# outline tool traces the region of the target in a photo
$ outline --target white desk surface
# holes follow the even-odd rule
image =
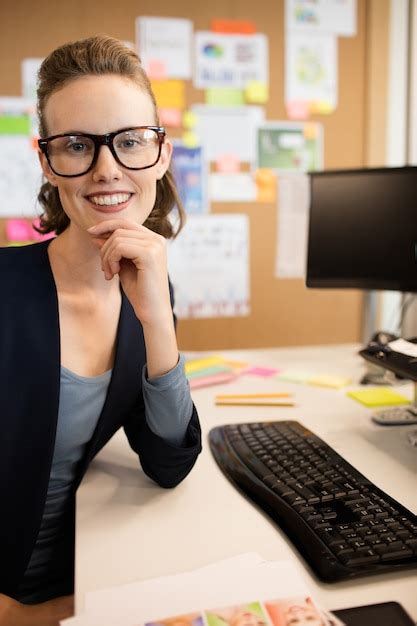
[[[236,382],[194,390],[193,396],[202,424],[204,449],[191,473],[176,489],[162,490],[138,470],[137,458],[130,449],[123,432],[119,432],[93,462],[79,490],[77,498],[76,577],[76,599],[77,613],[83,609],[83,594],[88,591],[193,569],[220,559],[251,551],[273,560],[294,559],[312,592],[325,607],[333,609],[394,600],[400,602],[417,622],[417,571],[360,578],[353,581],[328,584],[319,582],[279,528],[240,494],[221,473],[210,452],[207,440],[208,429],[217,425],[250,421],[297,419],[321,437],[373,482],[412,511],[417,514],[417,450],[407,442],[406,433],[410,426],[385,427],[374,424],[370,418],[372,411],[346,396],[346,388],[340,390],[283,382],[276,378],[242,376]],[[221,351],[222,355],[256,365],[352,376],[352,388],[357,388],[365,367],[364,361],[357,355],[358,345],[231,351]],[[288,391],[294,394],[295,407],[260,407],[214,406],[215,393],[267,392]],[[399,389],[412,399],[412,386],[408,384]]]

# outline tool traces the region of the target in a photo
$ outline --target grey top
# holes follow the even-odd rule
[[[38,537],[22,584],[19,589],[19,600],[28,603],[42,602],[48,595],[54,595],[59,586],[62,575],[62,558],[63,543],[62,531],[69,504],[71,490],[78,464],[82,458],[87,445],[92,437],[104,404],[111,377],[112,369],[95,377],[83,377],[61,366],[60,398],[55,446],[44,512]],[[183,441],[193,409],[188,383],[184,371],[184,358],[181,356],[177,365],[165,375],[148,380],[145,367],[142,374],[143,394],[145,406],[145,415],[149,426],[154,433],[174,444],[180,445]]]

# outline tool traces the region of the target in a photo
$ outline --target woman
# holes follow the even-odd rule
[[[38,197],[44,209],[40,227],[43,232],[56,231],[57,238],[22,248],[0,249],[2,296],[0,311],[1,378],[3,387],[2,436],[0,443],[0,491],[2,504],[0,578],[0,625],[52,625],[70,613],[73,585],[74,494],[91,460],[121,425],[146,474],[163,487],[174,487],[189,473],[201,448],[199,423],[178,354],[172,309],[172,294],[167,275],[165,240],[175,234],[168,214],[175,205],[180,206],[169,168],[172,147],[158,123],[156,107],[150,84],[135,53],[111,37],[97,36],[60,47],[45,59],[39,71],[38,98],[40,163],[46,180]]]

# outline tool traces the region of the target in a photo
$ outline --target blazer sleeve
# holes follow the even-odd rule
[[[153,480],[163,488],[173,488],[182,481],[192,469],[201,450],[201,429],[196,409],[193,406],[193,412],[186,433],[184,444],[180,446],[173,445],[157,435],[149,428],[145,416],[145,410],[142,395],[135,408],[123,426],[131,448],[138,454],[143,471]]]

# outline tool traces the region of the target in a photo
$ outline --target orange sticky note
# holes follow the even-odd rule
[[[239,172],[240,168],[240,163],[239,159],[236,155],[232,154],[223,154],[218,157],[216,161],[216,170],[223,173],[235,173]]]
[[[303,129],[303,135],[305,139],[309,140],[316,139],[318,135],[318,125],[314,123],[305,123]]]
[[[329,102],[323,101],[313,101],[309,103],[309,109],[312,114],[319,114],[326,115],[331,114],[334,110],[335,108],[333,104]]]
[[[185,85],[184,81],[176,80],[152,80],[151,83],[152,87],[158,107],[167,108],[177,108],[181,109],[185,108]]]
[[[253,22],[244,20],[235,20],[217,19],[213,19],[211,23],[211,30],[215,32],[221,33],[236,34],[252,34],[256,33],[256,28]]]
[[[276,198],[276,174],[272,170],[265,168],[261,168],[256,171],[255,176],[255,180],[257,187],[257,202],[275,202]]]

